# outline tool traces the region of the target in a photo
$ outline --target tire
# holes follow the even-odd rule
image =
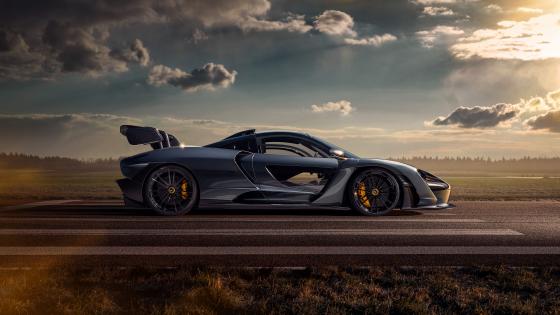
[[[400,184],[393,174],[383,169],[376,168],[374,169],[367,169],[359,173],[353,178],[348,187],[348,198],[351,208],[363,215],[374,216],[384,215],[396,208],[400,200],[401,194]]]
[[[198,186],[196,181],[190,172],[180,167],[172,165],[166,165],[158,168],[151,172],[147,178],[144,187],[144,199],[147,205],[160,215],[171,216],[183,215],[187,213],[195,207],[198,201]]]

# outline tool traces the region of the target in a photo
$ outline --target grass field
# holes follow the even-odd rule
[[[113,199],[120,198],[121,194],[115,180],[120,177],[117,172],[107,171],[88,172],[80,171],[67,172],[38,170],[5,170],[0,170],[0,200],[34,200],[57,199]]]
[[[115,182],[120,176],[117,171],[76,171],[70,172],[35,170],[0,170],[0,204],[7,204],[22,200],[29,201],[51,199],[121,199],[121,194]],[[536,200],[540,199],[555,200],[560,200],[560,178],[525,177],[449,177],[444,177],[452,186],[452,200]]]
[[[452,186],[452,193],[451,198],[454,200],[560,200],[560,178],[526,177],[443,177]]]
[[[0,314],[268,314],[542,314],[558,314],[560,307],[560,268],[466,267],[462,268],[425,267],[407,268],[384,267],[303,269],[299,270],[182,268],[170,269],[124,269],[99,267],[94,269],[68,269],[0,270]]]

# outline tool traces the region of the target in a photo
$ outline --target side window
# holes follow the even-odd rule
[[[312,145],[301,140],[296,138],[266,138],[262,140],[262,145],[261,149],[262,153],[266,154],[283,155],[305,157],[322,157],[323,155],[320,150],[316,149]]]
[[[242,139],[241,139],[237,141],[233,141],[226,144],[222,146],[222,148],[229,149],[245,151],[253,152],[256,153],[257,151],[257,147],[255,139],[251,137],[248,138]]]

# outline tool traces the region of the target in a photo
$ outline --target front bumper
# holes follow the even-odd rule
[[[418,208],[420,209],[448,209],[456,207],[452,204],[448,203],[451,190],[452,189],[448,188],[444,190],[435,190],[437,191],[432,190],[432,191],[437,199],[436,203],[434,205],[422,206]]]
[[[405,183],[404,191],[405,191],[402,207],[402,209],[447,209],[452,208],[455,206],[449,203],[449,199],[451,191],[450,185],[441,179],[423,170],[418,170],[419,175],[421,176],[424,182],[428,186],[429,191],[424,190],[423,194],[415,190],[415,186]]]

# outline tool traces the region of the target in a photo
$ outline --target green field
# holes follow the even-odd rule
[[[443,177],[452,186],[452,193],[451,198],[454,200],[560,200],[560,178],[526,177]]]
[[[34,170],[0,170],[0,199],[4,204],[21,200],[31,201],[36,200],[59,199],[118,199],[122,197],[115,182],[120,176],[117,171],[56,171]],[[560,178],[532,177],[447,177],[443,177],[452,185],[452,200],[560,200]]]
[[[36,200],[59,199],[113,199],[120,198],[121,195],[115,180],[119,178],[119,173],[111,171],[56,171],[34,170],[0,170],[0,177],[3,179],[0,182],[0,200]]]
[[[297,270],[232,268],[224,269],[182,267],[162,269],[97,267],[92,269],[60,268],[20,270],[0,270],[0,314],[404,314],[557,314],[560,307],[560,270],[556,268],[462,267],[417,267],[413,268],[381,267],[354,268],[350,267],[310,268]]]

